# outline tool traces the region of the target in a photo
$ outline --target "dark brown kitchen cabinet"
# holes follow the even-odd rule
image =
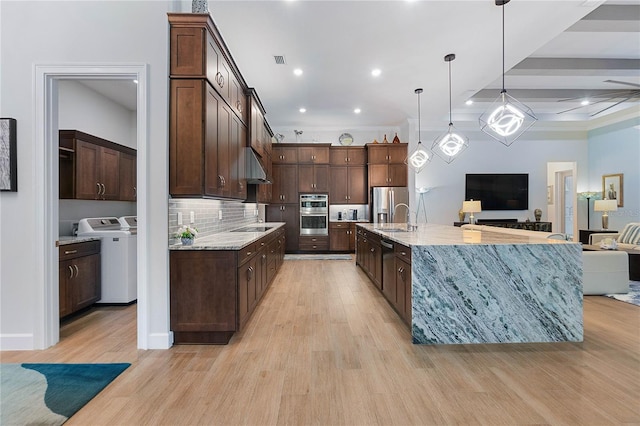
[[[329,236],[327,235],[324,236],[320,235],[301,235],[299,238],[299,250],[307,252],[327,252],[329,249]]]
[[[301,193],[310,193],[321,192],[325,193],[329,191],[329,165],[302,164],[298,164],[298,175],[299,179],[298,186],[298,191]]]
[[[411,325],[411,305],[412,279],[411,264],[397,257],[396,256],[395,263],[396,275],[395,279],[396,287],[396,295],[395,308],[405,323]]]
[[[330,251],[347,252],[355,252],[356,238],[355,224],[351,222],[330,222],[329,226],[330,246]]]
[[[337,167],[330,167],[330,191],[329,189],[331,203],[336,204],[367,204],[368,200],[367,170],[366,166],[359,166]]]
[[[300,228],[299,205],[298,203],[294,204],[270,204],[266,206],[266,220],[269,222],[284,222],[285,224],[284,228],[285,232],[284,236],[285,242],[285,252],[290,253],[298,251],[299,247]]]
[[[119,170],[120,168],[119,185],[119,199],[125,201],[135,201],[137,196],[136,176],[137,170],[137,156],[124,153],[120,153]]]
[[[356,262],[369,277],[379,290],[382,290],[382,253],[380,241],[380,237],[376,234],[365,230],[356,226]]]
[[[91,305],[101,299],[101,273],[100,240],[62,245],[59,248],[59,318],[64,317]]]
[[[131,200],[131,192],[135,182],[135,169],[131,175],[125,175],[127,192],[120,182],[122,169],[121,162],[125,161],[125,167],[135,166],[136,150],[77,130],[59,130],[59,199],[111,200]]]
[[[283,255],[280,243],[284,243],[284,230],[278,229],[259,240],[237,250],[170,250],[170,308],[171,326],[176,344],[226,344],[235,332],[243,329],[270,284],[282,262]],[[272,257],[274,263],[270,263],[269,247],[274,249]],[[269,273],[269,265],[274,269]]]
[[[407,155],[407,144],[367,144],[369,187],[384,186],[407,186],[408,182],[407,167],[404,161]]]
[[[289,164],[274,164],[272,167],[272,173],[273,181],[271,191],[272,189],[272,197],[271,202],[280,204],[293,203],[298,203],[298,166]]]
[[[250,115],[250,124],[249,145],[261,158],[265,153],[265,133],[266,131],[264,123],[264,117],[265,111],[254,89],[249,89]]]
[[[283,146],[283,144],[277,144],[272,147],[272,160],[273,164],[298,164],[298,148],[294,145]]]
[[[310,144],[312,145],[298,146],[298,163],[301,164],[305,163],[314,164],[329,164],[329,156],[330,144]]]
[[[365,166],[367,162],[367,153],[365,147],[331,147],[330,148],[330,166]]]

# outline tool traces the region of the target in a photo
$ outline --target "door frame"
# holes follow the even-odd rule
[[[58,118],[58,96],[57,81],[62,80],[89,79],[108,79],[137,80],[137,182],[138,194],[144,194],[137,199],[137,214],[140,218],[137,237],[137,257],[138,261],[137,276],[137,348],[148,349],[149,322],[148,296],[149,292],[147,248],[149,231],[148,208],[148,197],[147,162],[149,146],[148,101],[148,65],[143,63],[104,64],[38,64],[34,66],[34,103],[35,107],[33,160],[35,199],[36,216],[34,225],[35,233],[35,248],[34,263],[37,286],[35,295],[34,349],[44,349],[58,343],[60,334],[59,317],[59,287],[57,242],[59,233],[59,209]]]

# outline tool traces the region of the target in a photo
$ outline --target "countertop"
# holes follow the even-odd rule
[[[82,237],[72,236],[60,236],[58,240],[58,246],[66,245],[70,244],[86,242],[91,241],[100,241],[102,237],[96,237],[86,236]]]
[[[230,231],[222,232],[200,238],[196,238],[193,245],[187,246],[180,244],[169,245],[169,250],[239,250],[260,239],[271,234],[286,224],[282,222],[269,222],[267,223],[259,223],[248,225],[238,229],[260,226],[270,227],[269,230],[262,232],[244,232]]]
[[[485,245],[512,244],[580,244],[569,241],[552,239],[546,239],[546,234],[540,238],[482,230],[466,230],[455,226],[432,224],[419,224],[417,231],[406,231],[407,227],[406,223],[377,224],[368,223],[357,225],[388,239],[409,246],[479,244]]]
[[[330,219],[330,223],[370,223],[366,220],[362,219],[355,219],[357,220],[350,219],[346,220]]]

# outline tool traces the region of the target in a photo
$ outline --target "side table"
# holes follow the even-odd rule
[[[617,233],[619,232],[614,230],[610,230],[606,229],[608,230],[579,230],[579,241],[583,244],[588,245],[589,243],[589,236],[594,233]]]

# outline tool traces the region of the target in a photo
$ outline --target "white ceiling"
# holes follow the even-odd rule
[[[448,121],[448,66],[443,57],[454,52],[457,58],[451,62],[453,121],[472,123],[498,97],[502,82],[502,9],[491,0],[353,1],[225,1],[209,0],[210,12],[249,87],[255,87],[267,112],[266,116],[272,128],[361,128],[399,125],[417,117],[417,99],[413,89],[422,87],[422,119],[424,128],[445,126]],[[556,114],[561,111],[580,106],[580,101],[557,102],[564,98],[592,96],[606,92],[640,88],[606,81],[613,80],[640,85],[640,0],[616,1],[572,0],[513,0],[505,6],[505,86],[509,94],[531,107],[542,121],[589,121],[591,114],[614,103],[608,102],[579,108],[570,113]],[[639,104],[636,97],[595,117]],[[275,64],[274,55],[284,55],[286,65]],[[379,78],[371,77],[370,70],[377,67],[383,71]],[[305,73],[298,78],[292,73],[297,66]],[[118,91],[112,87],[105,90],[114,98]],[[352,112],[357,106],[363,111],[358,116]],[[468,98],[475,100],[472,106],[464,105]],[[300,107],[306,107],[307,113],[297,112]]]

